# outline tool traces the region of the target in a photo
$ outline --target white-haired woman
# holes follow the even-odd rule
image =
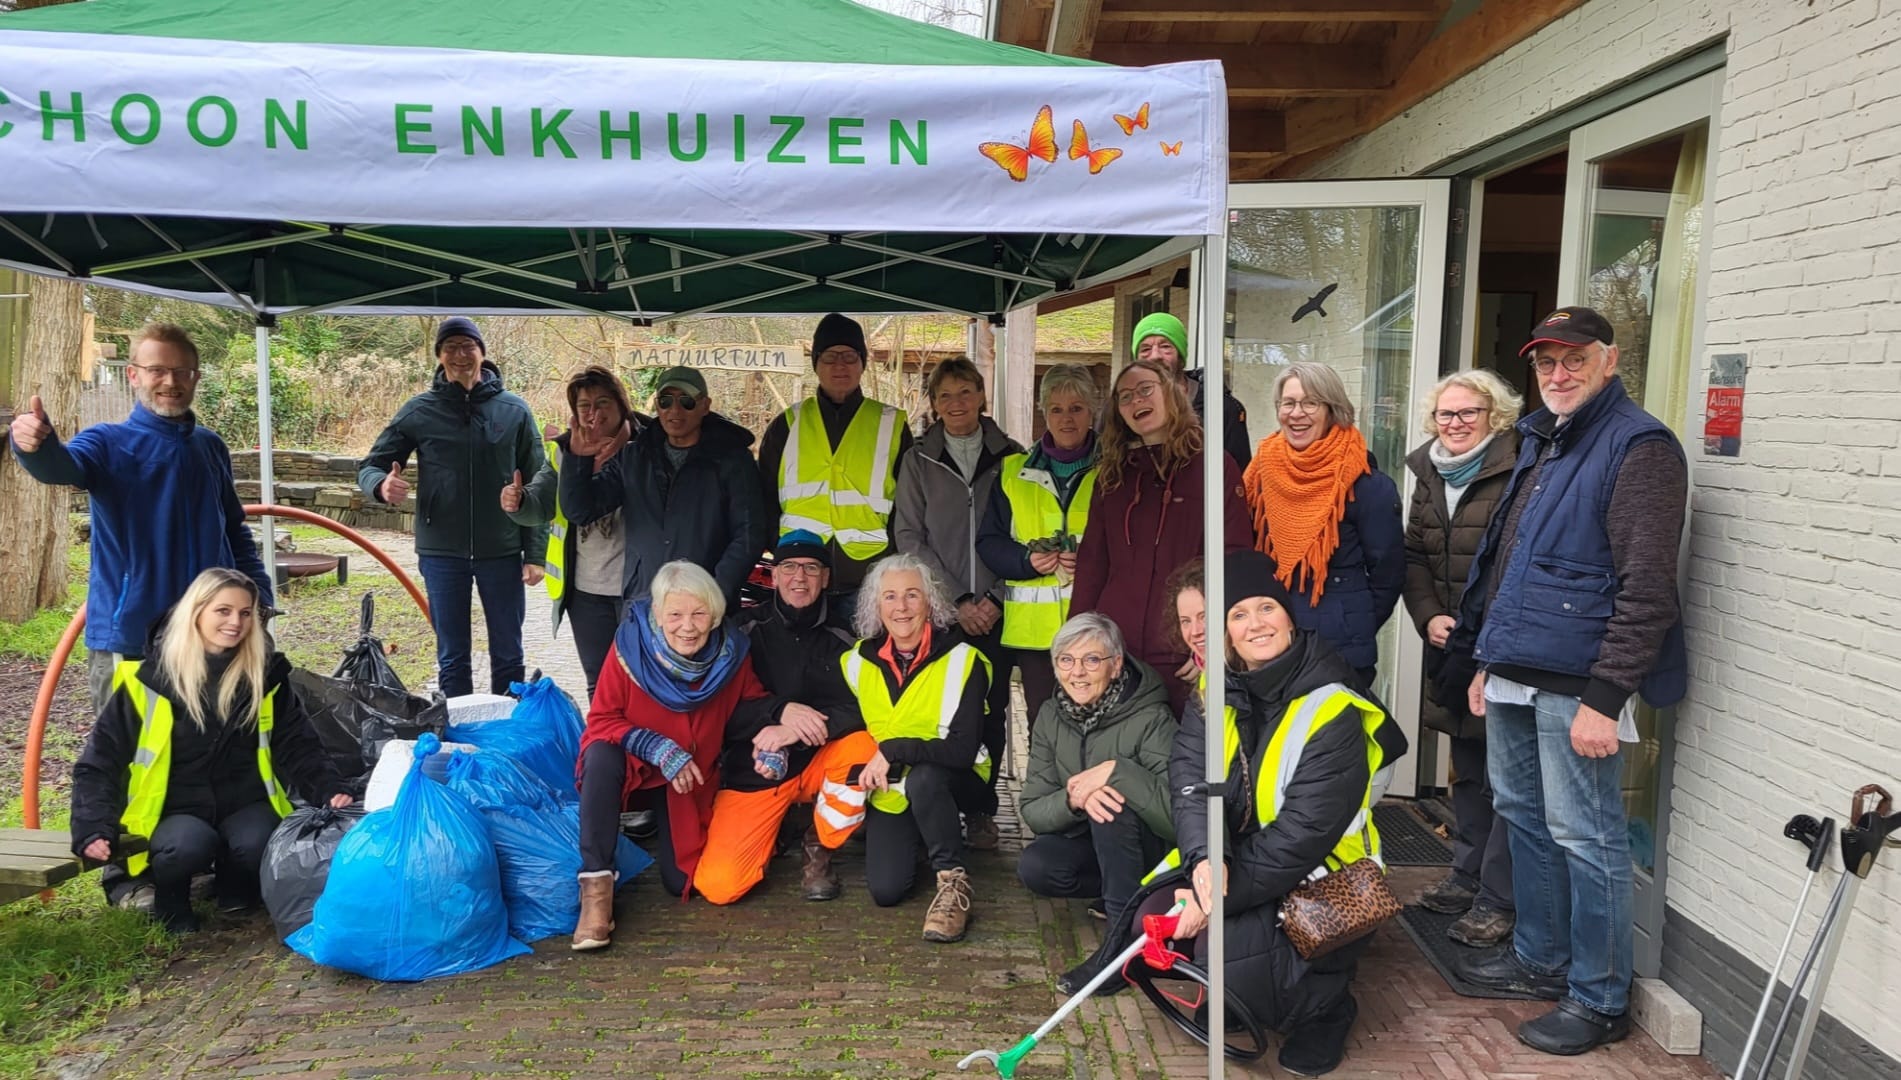
[[[1020,799],[1021,819],[1036,836],[1019,857],[1019,877],[1029,890],[1042,896],[1098,898],[1110,926],[1118,926],[1144,875],[1174,844],[1167,776],[1177,726],[1161,675],[1128,653],[1116,624],[1097,612],[1072,617],[1056,632],[1050,652],[1060,683],[1033,729],[1028,768]],[[1109,957],[1099,950],[1059,979],[1058,989],[1071,994],[1095,976]],[[1117,978],[1103,988],[1112,993],[1126,984]]]
[[[1422,427],[1432,438],[1408,455],[1407,464],[1416,478],[1405,536],[1407,564],[1404,598],[1408,613],[1426,643],[1426,668],[1432,674],[1445,660],[1443,648],[1453,627],[1476,550],[1514,469],[1520,441],[1515,428],[1522,402],[1510,387],[1491,371],[1480,369],[1447,375],[1426,395]],[[1453,940],[1474,947],[1492,946],[1510,938],[1514,927],[1512,868],[1505,827],[1497,827],[1487,774],[1484,718],[1471,715],[1462,702],[1448,709],[1422,693],[1421,723],[1450,736],[1455,822],[1452,872],[1420,898],[1422,906],[1443,913],[1463,916],[1446,931]]]
[[[986,696],[991,675],[987,660],[954,629],[955,608],[928,566],[913,556],[897,553],[874,564],[857,596],[856,629],[862,638],[840,660],[845,677],[878,750],[862,771],[860,785],[869,795],[865,825],[867,882],[875,904],[897,905],[913,888],[920,846],[935,873],[937,890],[924,923],[924,938],[944,943],[963,939],[969,916],[971,889],[964,863],[965,839],[959,815],[994,815],[998,801],[988,782],[992,764],[982,745]]]
[[[1045,373],[1039,391],[1046,432],[1030,451],[1005,457],[977,539],[977,549],[984,562],[1002,581],[1004,614],[1002,644],[1009,649],[1022,675],[1028,716],[1033,725],[1057,685],[1049,650],[1057,631],[1068,617],[1077,556],[1094,491],[1098,451],[1095,423],[1101,397],[1090,370],[1078,364],[1058,364]]]
[[[711,574],[693,562],[678,560],[664,564],[653,578],[650,597],[635,601],[617,632],[589,710],[577,769],[580,792],[581,912],[571,947],[577,950],[602,948],[611,942],[615,855],[620,813],[630,803],[656,812],[660,850],[656,859],[664,889],[676,896],[686,895],[705,843],[716,787],[716,764],[729,718],[741,703],[771,697],[752,670],[749,639],[725,623],[725,594]]]
[[[148,638],[146,660],[124,660],[114,672],[112,691],[74,767],[71,825],[74,852],[92,863],[124,860],[134,890],[152,889],[152,916],[178,933],[197,929],[189,894],[193,875],[214,869],[218,908],[227,912],[243,911],[260,903],[260,870],[266,844],[281,818],[290,812],[286,781],[310,802],[342,807],[353,801],[306,720],[299,697],[289,683],[291,663],[271,649],[260,619],[258,586],[235,570],[213,568],[200,574]],[[148,852],[126,856],[118,848],[121,834],[149,838]]]

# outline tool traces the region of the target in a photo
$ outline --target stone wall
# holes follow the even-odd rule
[[[275,503],[316,512],[350,527],[412,532],[413,528],[414,496],[398,508],[368,499],[356,485],[359,458],[302,451],[279,451],[273,453],[273,483]],[[251,450],[232,453],[238,496],[247,503],[258,502],[260,491],[258,451]]]

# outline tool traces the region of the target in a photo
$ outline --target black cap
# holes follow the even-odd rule
[[[857,321],[838,313],[829,313],[822,318],[815,331],[811,353],[811,360],[815,369],[822,354],[828,349],[840,345],[847,346],[856,351],[862,364],[869,356],[863,328]]]
[[[1580,346],[1598,342],[1608,345],[1614,344],[1614,331],[1610,323],[1590,307],[1574,306],[1557,309],[1541,322],[1534,331],[1532,339],[1521,348],[1518,355],[1522,358],[1539,344],[1552,343]]]
[[[1264,554],[1255,549],[1228,552],[1224,558],[1223,613],[1244,600],[1256,597],[1266,597],[1272,599],[1291,615],[1294,610],[1291,594],[1275,575],[1273,562]]]

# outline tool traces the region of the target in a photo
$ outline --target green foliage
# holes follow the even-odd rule
[[[254,337],[242,335],[229,337],[223,355],[204,355],[196,409],[200,422],[218,432],[233,447],[250,447],[258,444],[258,409]],[[308,386],[319,358],[297,351],[297,341],[274,335],[271,342],[271,369],[270,378],[274,440],[276,445],[305,446],[313,443],[321,426],[331,418],[331,405],[315,402]],[[324,335],[320,333],[311,336],[320,342]]]

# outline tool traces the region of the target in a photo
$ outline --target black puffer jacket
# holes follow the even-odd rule
[[[1463,494],[1456,511],[1448,514],[1445,482],[1430,459],[1431,440],[1413,451],[1405,461],[1416,478],[1405,532],[1406,580],[1403,596],[1408,615],[1423,639],[1428,623],[1440,614],[1455,618],[1476,551],[1513,471],[1519,447],[1519,435],[1510,429],[1496,436],[1486,450],[1479,471]],[[1483,738],[1485,721],[1460,708],[1455,711],[1435,703],[1429,695],[1422,695],[1421,720],[1427,727],[1461,738]],[[1428,673],[1443,663],[1444,651],[1427,641],[1425,647]]]
[[[786,702],[795,702],[818,710],[826,716],[828,742],[865,729],[858,701],[844,679],[839,658],[857,642],[842,612],[836,612],[825,597],[806,609],[788,609],[776,595],[771,602],[745,614],[736,625],[751,640],[754,672],[773,697],[741,702],[726,725],[721,770],[721,787],[741,791],[762,790],[784,782],[767,780],[754,769],[752,740],[760,731],[778,721]],[[788,747],[787,779],[801,775],[821,748],[798,743]]]
[[[1285,719],[1290,702],[1329,683],[1353,684],[1355,670],[1316,634],[1300,630],[1288,652],[1256,672],[1229,674],[1226,703],[1235,710],[1241,751],[1227,777],[1223,794],[1227,821],[1225,859],[1230,873],[1224,912],[1227,919],[1227,975],[1229,988],[1263,1023],[1282,1030],[1300,1024],[1335,1001],[1350,979],[1361,946],[1348,946],[1312,965],[1300,959],[1278,927],[1279,900],[1324,862],[1359,811],[1370,781],[1363,729],[1349,714],[1324,725],[1306,746],[1275,820],[1263,828],[1255,818],[1254,783],[1270,739]],[[1203,779],[1206,724],[1198,695],[1189,699],[1169,767],[1177,834],[1184,869],[1190,869],[1207,856],[1206,802],[1181,791]]]
[[[623,601],[647,596],[654,576],[667,561],[689,559],[713,575],[725,595],[729,611],[738,611],[740,590],[768,542],[768,520],[757,467],[749,450],[754,440],[752,433],[714,412],[705,418],[699,438],[676,473],[667,454],[667,434],[658,422],[647,426],[604,468],[595,473],[591,458],[578,458],[564,446],[558,485],[559,502],[574,526],[584,525],[619,509],[626,538],[623,565]]]
[[[359,464],[358,484],[369,498],[380,501],[379,489],[394,464],[407,464],[414,453],[416,469],[404,476],[414,484],[416,550],[420,555],[480,559],[514,556],[539,566],[545,559],[547,526],[520,526],[500,509],[499,493],[517,470],[525,480],[534,477],[545,462],[540,430],[526,401],[504,389],[498,368],[484,359],[479,382],[471,391],[454,382],[438,367],[430,390],[406,401]]]
[[[150,693],[167,697],[173,705],[171,765],[162,817],[186,813],[214,824],[235,811],[268,798],[257,764],[256,728],[208,718],[204,732],[195,727],[166,670],[149,658],[139,668],[139,679]],[[114,693],[99,716],[73,771],[71,830],[76,855],[98,837],[116,841],[127,802],[128,771],[137,749],[141,720],[128,694],[123,690]],[[292,664],[279,652],[267,660],[265,682],[267,693],[276,692],[271,740],[273,771],[286,789],[315,805],[347,790],[307,721],[301,700],[288,682]],[[249,696],[240,693],[234,711],[245,709]],[[148,658],[157,656],[157,641],[147,642]]]

